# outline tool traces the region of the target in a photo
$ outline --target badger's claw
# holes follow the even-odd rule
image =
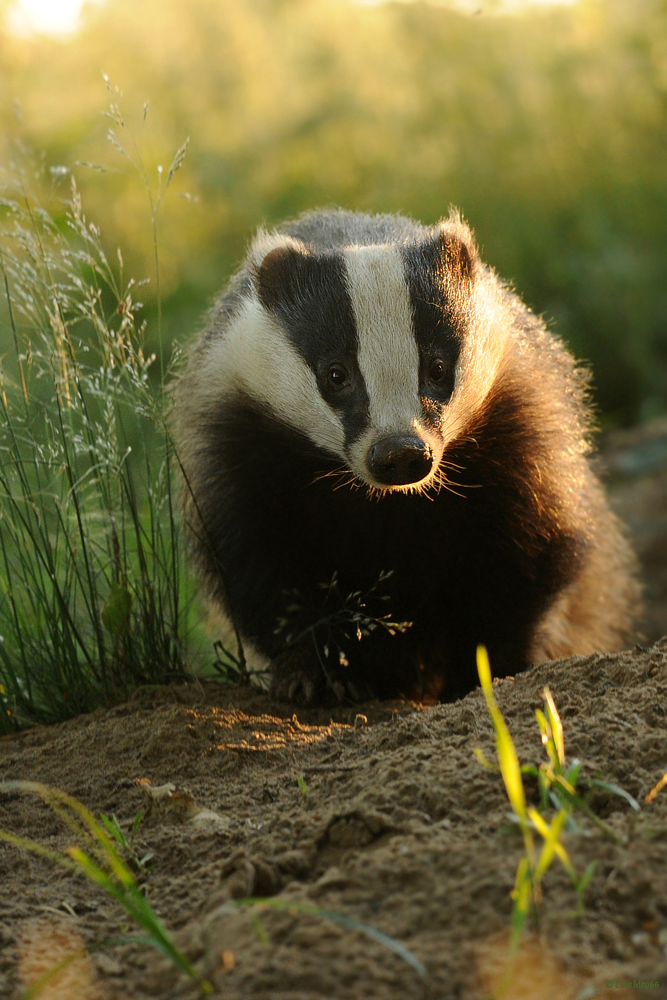
[[[347,701],[356,702],[361,700],[359,690],[356,684],[339,674],[331,675],[324,668],[311,648],[293,648],[282,653],[271,662],[271,693],[277,700],[284,701],[304,707],[340,704]]]
[[[277,700],[289,702],[301,706],[312,706],[322,704],[327,687],[326,679],[320,665],[311,650],[293,648],[282,653],[271,662],[271,693]]]

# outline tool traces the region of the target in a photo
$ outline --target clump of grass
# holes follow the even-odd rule
[[[136,869],[140,871],[145,869],[154,856],[152,852],[142,856],[138,854],[135,848],[135,839],[145,815],[145,810],[140,810],[134,818],[128,836],[124,831],[116,815],[109,816],[103,813],[100,817],[103,824],[107,831],[122,849],[125,856],[129,857]]]
[[[116,817],[102,816],[102,823],[76,798],[54,787],[31,781],[0,781],[0,793],[25,793],[38,795],[80,842],[61,853],[0,828],[0,840],[20,849],[31,852],[84,876],[117,902],[131,919],[144,933],[140,935],[123,934],[95,944],[85,950],[91,954],[103,948],[134,943],[150,946],[160,951],[179,969],[197,984],[202,995],[210,995],[215,991],[213,985],[199,974],[185,954],[179,949],[151,906],[142,889],[122,857],[119,848],[143,871],[149,858],[139,859],[134,849],[133,840],[144,814],[140,813],[135,817],[128,839]],[[297,916],[325,919],[370,938],[401,958],[425,981],[429,977],[424,965],[408,948],[387,934],[355,918],[305,902],[275,898],[261,899],[250,898],[225,904],[216,912],[221,913],[242,909],[247,911],[260,941],[268,946],[269,940],[257,914],[266,909],[286,910]],[[24,1000],[35,995],[69,963],[81,957],[78,950],[57,963],[24,996]]]
[[[0,317],[4,329],[0,339],[0,733],[32,721],[56,721],[121,699],[139,685],[165,682],[189,673],[187,642],[192,591],[185,575],[176,519],[172,470],[175,460],[164,418],[163,379],[152,376],[156,355],[145,353],[138,284],[125,278],[120,250],[113,265],[106,254],[98,228],[86,218],[74,178],[63,203],[55,197],[69,171],[31,166],[24,150],[0,177]],[[156,241],[155,217],[164,193],[163,184],[152,213]],[[180,149],[168,178],[183,163]]]
[[[621,796],[637,811],[640,805],[629,794],[615,784],[595,779],[582,779],[581,764],[577,759],[567,763],[561,720],[549,688],[544,689],[545,709],[535,711],[547,760],[539,765],[520,765],[513,741],[493,694],[490,666],[486,649],[480,645],[477,650],[477,667],[481,685],[495,732],[498,763],[513,812],[513,819],[519,824],[524,844],[524,853],[518,865],[513,896],[511,947],[516,951],[529,918],[537,916],[542,899],[542,883],[546,873],[557,858],[570,877],[576,893],[578,913],[583,911],[585,891],[595,871],[596,861],[589,863],[582,875],[578,875],[563,842],[564,833],[573,827],[573,812],[579,811],[585,814],[612,839],[620,840],[619,835],[596,816],[578,791],[581,786],[600,787]],[[539,808],[527,805],[523,782],[524,773],[537,779],[540,797]],[[492,766],[478,749],[477,757],[486,766]],[[544,815],[551,806],[556,810],[549,822]]]
[[[153,909],[133,875],[121,857],[118,848],[124,837],[118,825],[108,822],[100,823],[81,802],[60,790],[37,782],[19,781],[0,782],[0,792],[36,794],[46,803],[83,846],[71,846],[61,853],[7,831],[0,829],[0,839],[13,846],[40,855],[57,864],[84,876],[116,901],[131,919],[144,933],[140,935],[123,935],[90,947],[91,952],[107,946],[134,943],[152,946],[161,952],[179,969],[198,984],[202,994],[209,995],[214,992],[212,985],[200,976],[186,955],[179,949]],[[79,957],[77,952],[53,967],[38,985],[40,988],[61,971],[66,963]],[[29,995],[37,995],[39,989],[32,989]]]

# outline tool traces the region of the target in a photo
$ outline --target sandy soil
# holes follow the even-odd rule
[[[136,778],[160,785],[171,782],[215,814],[187,820],[188,808],[156,808],[139,830],[137,849],[155,855],[146,877],[146,894],[181,946],[216,986],[216,997],[261,1000],[476,998],[488,997],[506,962],[513,881],[522,846],[517,832],[507,821],[508,805],[499,773],[481,767],[473,748],[494,756],[493,730],[480,691],[457,703],[424,709],[406,705],[367,706],[329,716],[313,711],[286,712],[256,691],[210,684],[140,692],[129,704],[0,742],[2,778],[27,778],[63,787],[97,812],[115,813],[127,828],[145,800]],[[526,940],[506,996],[517,999],[637,996],[619,984],[632,979],[661,984],[648,994],[667,998],[667,789],[646,806],[644,799],[666,770],[667,650],[666,639],[649,650],[545,664],[531,672],[496,684],[496,693],[524,763],[543,759],[534,712],[548,683],[563,717],[567,752],[584,761],[584,773],[618,783],[643,804],[638,814],[619,796],[598,790],[590,795],[590,805],[626,842],[614,842],[585,819],[566,838],[567,849],[578,872],[598,858],[583,917],[575,915],[575,893],[562,867],[547,873],[540,925]],[[4,844],[0,848],[1,918],[0,996],[12,998],[67,952],[127,930],[123,911],[82,878]],[[197,993],[155,950],[126,944],[73,964],[44,996],[70,1000],[191,997]],[[247,911],[223,905],[251,895],[309,903],[375,927],[408,947],[429,970],[426,983],[400,957],[364,934],[318,915],[267,909],[258,914],[269,941],[262,944]],[[66,847],[72,837],[39,799],[19,794],[0,797],[0,826],[54,849]]]
[[[491,995],[506,969],[514,878],[522,849],[498,772],[482,768],[473,750],[494,756],[493,731],[480,691],[457,703],[429,708],[405,704],[377,704],[324,712],[289,709],[255,690],[210,684],[141,691],[126,705],[0,740],[0,778],[44,781],[76,796],[95,812],[115,813],[127,831],[147,800],[139,779],[177,790],[152,808],[138,831],[136,850],[154,855],[143,877],[147,897],[183,949],[226,1000],[412,1000],[483,1000]],[[598,859],[581,916],[568,875],[558,863],[547,873],[539,925],[526,937],[504,996],[511,1000],[583,1000],[594,997],[667,997],[667,787],[647,805],[645,798],[667,770],[667,638],[648,649],[548,663],[494,688],[524,763],[544,760],[534,712],[548,683],[562,716],[568,756],[583,761],[583,774],[619,784],[642,804],[637,814],[622,797],[597,789],[588,794],[591,807],[618,835],[612,840],[584,817],[565,840],[577,872]],[[92,884],[46,860],[0,842],[0,997],[13,1000],[66,955],[132,930],[123,911]],[[648,587],[647,643],[667,630],[667,423],[642,434],[623,432],[607,444],[613,501],[632,529]],[[39,994],[46,1000],[189,1000],[199,994],[156,950],[124,943],[73,962]],[[64,850],[73,838],[57,817],[33,795],[0,794],[0,827],[54,850]],[[375,928],[408,948],[427,968],[426,982],[397,954],[367,935]],[[292,908],[256,910],[265,941],[247,911],[229,904],[246,897],[269,897]],[[361,922],[362,928],[341,924],[318,912],[299,912],[299,903]]]

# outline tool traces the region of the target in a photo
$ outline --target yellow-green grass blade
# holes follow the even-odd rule
[[[39,795],[76,835],[85,835],[86,842],[97,841],[96,861],[78,846],[68,847],[64,855],[0,829],[0,838],[15,846],[45,857],[53,862],[82,874],[113,898],[137,924],[147,932],[149,943],[171,959],[177,967],[197,982],[201,991],[210,994],[213,990],[211,984],[201,978],[188,958],[177,947],[155,913],[130,872],[119,857],[112,842],[103,827],[82,803],[62,791],[34,782],[2,782],[0,791],[15,790],[33,792]],[[65,807],[69,807],[75,814],[74,818]]]
[[[477,759],[481,765],[485,768],[489,770],[499,771],[498,765],[489,760],[481,749],[482,748],[474,748],[474,753]]]
[[[569,814],[567,810],[560,810],[550,824],[547,824],[543,817],[533,808],[529,808],[528,813],[530,819],[544,839],[544,843],[534,872],[535,882],[539,882],[552,863],[554,855],[558,857],[575,884],[578,882],[576,872],[564,847],[559,839]]]
[[[91,852],[95,854],[101,862],[107,864],[120,883],[129,884],[133,877],[118,855],[113,839],[109,835],[102,824],[98,822],[92,812],[76,799],[58,789],[38,782],[22,781],[10,781],[0,783],[0,791],[24,791],[39,795],[73,833],[84,841]]]
[[[72,847],[67,852],[80,866],[84,874],[120,904],[134,921],[148,933],[150,942],[168,957],[190,977],[196,980],[199,976],[187,957],[176,947],[147,900],[133,879],[130,884],[119,885],[89,857],[80,848]]]
[[[553,741],[555,745],[559,762],[562,768],[565,761],[565,752],[562,722],[549,688],[545,687],[543,691],[545,702],[546,713],[550,728]]]
[[[78,870],[78,867],[74,861],[38,843],[11,833],[0,828],[0,840],[20,849],[36,854],[71,870]]]
[[[543,745],[549,758],[550,764],[552,768],[559,768],[559,759],[556,744],[553,738],[551,726],[545,715],[539,708],[535,710],[535,715],[540,729],[541,739]]]
[[[527,821],[525,797],[519,761],[513,741],[493,694],[490,665],[486,649],[482,646],[477,646],[477,668],[483,692],[495,731],[498,759],[504,783],[510,803],[521,825],[527,849],[532,859],[533,843]]]

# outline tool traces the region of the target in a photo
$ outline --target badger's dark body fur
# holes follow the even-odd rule
[[[174,426],[186,477],[184,510],[194,551],[210,591],[251,649],[271,664],[273,690],[292,701],[315,701],[334,696],[424,694],[447,699],[463,695],[476,684],[475,647],[486,644],[494,673],[502,677],[548,656],[618,648],[628,635],[638,599],[630,554],[588,462],[588,421],[584,383],[569,353],[495,276],[478,262],[469,231],[454,217],[432,230],[393,216],[374,217],[335,212],[308,214],[273,234],[259,234],[243,267],[220,302],[176,389]],[[401,633],[378,626],[359,641],[353,614],[362,594],[363,616],[413,624]],[[403,378],[396,352],[416,362]]]

